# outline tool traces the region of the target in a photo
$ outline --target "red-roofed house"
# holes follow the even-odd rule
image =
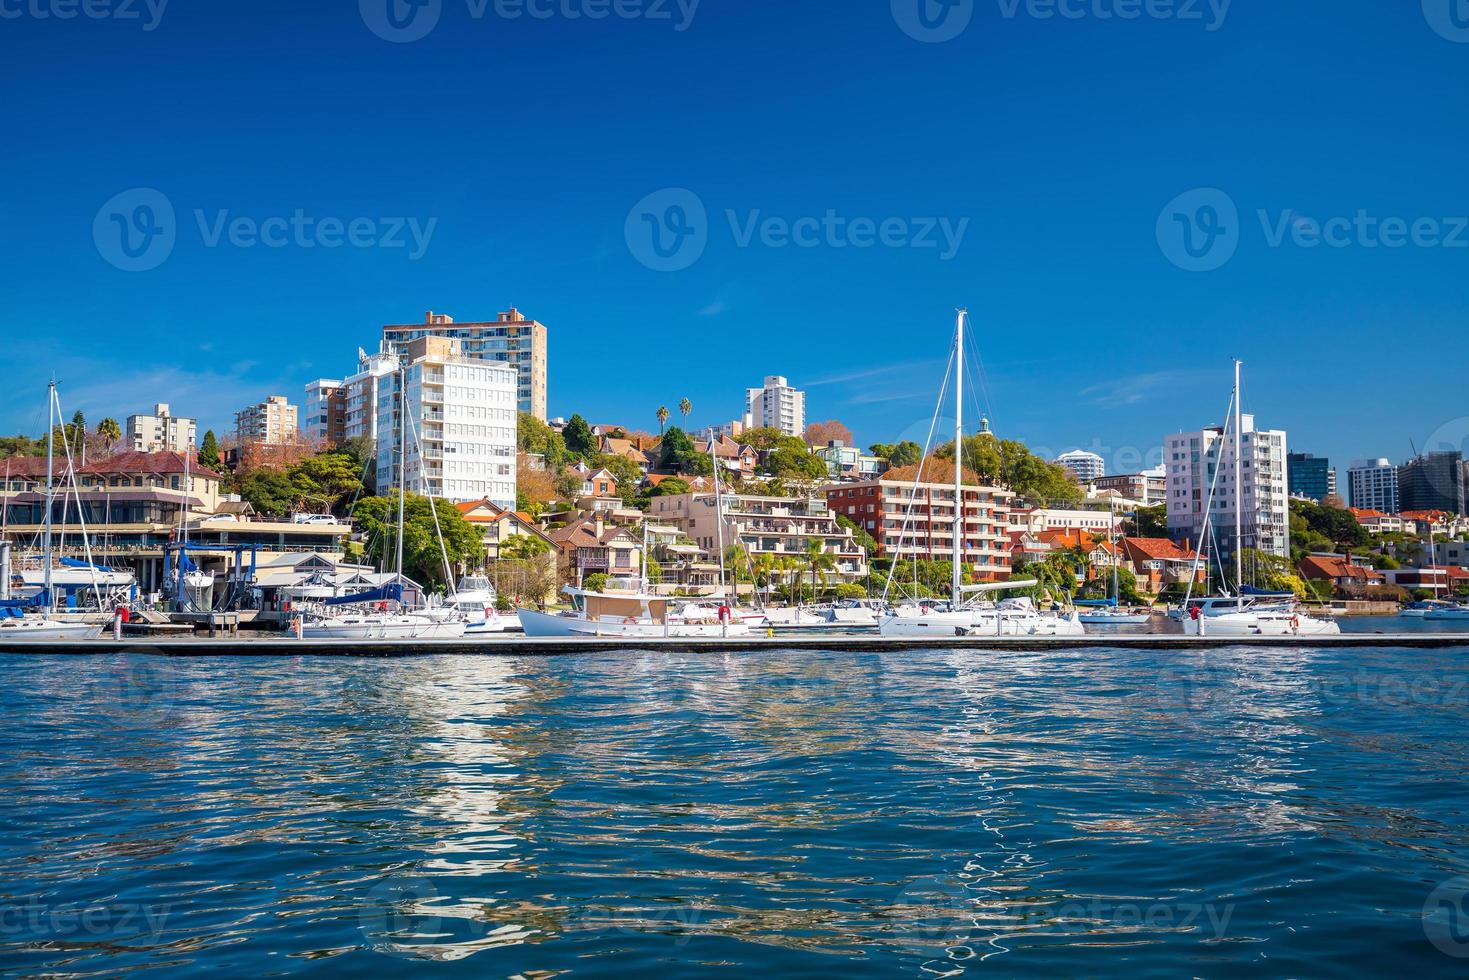
[[[1134,571],[1140,589],[1156,595],[1171,585],[1188,583],[1197,555],[1193,549],[1182,547],[1170,540],[1163,538],[1124,537],[1121,542],[1123,559]],[[1200,560],[1194,579],[1196,583],[1204,582],[1208,567]]]
[[[500,559],[500,548],[513,537],[521,535],[541,539],[554,552],[555,544],[528,514],[508,510],[494,503],[487,498],[480,501],[463,502],[455,505],[467,522],[481,530],[488,560],[493,561]]]
[[[615,577],[632,577],[641,575],[641,538],[626,527],[605,524],[601,514],[591,517],[578,519],[561,528],[551,530],[548,535],[558,549],[565,578],[580,585],[588,574],[605,573]]]
[[[1380,511],[1368,509],[1349,508],[1349,510],[1365,530],[1372,534],[1400,533],[1405,530],[1404,521],[1401,516],[1387,514]]]
[[[1302,560],[1299,567],[1300,574],[1306,581],[1329,581],[1335,590],[1341,590],[1386,584],[1386,577],[1373,569],[1353,562],[1350,555],[1312,554]]]

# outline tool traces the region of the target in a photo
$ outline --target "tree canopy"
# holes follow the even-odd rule
[[[574,455],[586,457],[596,452],[598,441],[594,435],[588,422],[580,414],[574,414],[568,422],[561,435],[567,450]]]
[[[1050,505],[1076,502],[1084,497],[1082,489],[1067,469],[1036,456],[1021,442],[1014,440],[1000,440],[988,432],[964,438],[964,466],[978,474],[983,482],[1011,489],[1028,502],[1039,505]],[[954,446],[952,442],[937,450],[936,456],[953,459]]]
[[[772,476],[783,480],[810,481],[820,481],[829,477],[828,463],[812,453],[804,440],[794,437],[782,436],[766,457],[766,470]]]
[[[431,500],[417,495],[408,495],[405,502],[404,574],[430,589],[446,589],[454,584],[447,581],[434,518],[436,511],[450,565],[456,569],[475,567],[483,561],[484,549],[481,532],[466,520],[452,502],[444,499]],[[367,556],[384,570],[393,570],[397,546],[397,514],[398,502],[396,497],[371,497],[359,500],[355,512],[358,528],[367,535]]]
[[[917,443],[910,440],[905,440],[895,444],[876,443],[869,447],[869,452],[873,455],[887,459],[891,467],[896,468],[914,465],[919,462],[922,457],[922,447]]]

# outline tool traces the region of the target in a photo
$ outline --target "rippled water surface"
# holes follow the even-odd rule
[[[994,651],[629,654],[542,659],[452,657],[405,660],[2,656],[4,753],[0,757],[0,971],[51,976],[164,974],[390,976],[413,972],[494,977],[944,975],[1465,975],[1469,964],[1469,650]]]

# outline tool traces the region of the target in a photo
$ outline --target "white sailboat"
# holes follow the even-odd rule
[[[1041,613],[1028,599],[1014,598],[997,602],[980,602],[980,596],[1034,586],[1035,580],[966,585],[962,581],[965,512],[963,476],[963,423],[964,331],[967,310],[957,310],[954,345],[955,409],[954,506],[952,550],[951,599],[947,606],[919,601],[902,605],[878,620],[879,633],[886,637],[952,637],[956,635],[1003,637],[1038,636],[1082,636],[1086,631],[1074,613]]]
[[[404,579],[403,575],[406,501],[406,457],[407,439],[406,374],[401,364],[399,370],[400,418],[399,491],[394,582],[370,592],[329,598],[323,604],[330,610],[343,609],[339,612],[318,612],[304,619],[299,628],[302,638],[363,640],[458,639],[465,635],[466,622],[456,615],[437,616],[433,611],[414,612],[403,609]],[[392,603],[398,604],[399,612],[389,612]]]
[[[0,646],[23,642],[91,639],[102,635],[102,626],[93,624],[64,622],[51,618],[50,613],[54,606],[54,576],[53,533],[55,490],[54,482],[55,430],[61,420],[57,387],[54,379],[48,387],[47,470],[43,525],[42,590],[39,596],[42,600],[44,612],[34,614],[26,605],[16,602],[0,610]]]
[[[1148,624],[1152,615],[1146,612],[1138,613],[1120,608],[1120,568],[1121,558],[1117,535],[1117,518],[1115,500],[1111,505],[1111,522],[1109,540],[1111,547],[1112,583],[1110,599],[1102,604],[1095,605],[1078,602],[1078,606],[1084,606],[1079,613],[1079,621],[1086,625],[1114,626]]]
[[[1340,628],[1335,622],[1315,618],[1301,611],[1298,604],[1281,605],[1277,599],[1258,603],[1244,593],[1243,541],[1243,500],[1241,372],[1242,362],[1236,359],[1232,401],[1235,513],[1235,591],[1233,611],[1222,611],[1209,616],[1202,607],[1191,605],[1191,595],[1186,595],[1183,607],[1190,612],[1182,619],[1185,636],[1307,636],[1340,634]],[[1197,552],[1201,553],[1212,522],[1213,501],[1219,473],[1217,469],[1204,510],[1204,520]]]

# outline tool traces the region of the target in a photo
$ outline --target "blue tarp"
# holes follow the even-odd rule
[[[1100,600],[1078,600],[1074,602],[1074,605],[1082,607],[1117,607],[1117,599],[1102,599]]]
[[[1267,590],[1249,586],[1246,586],[1240,590],[1243,595],[1261,597],[1290,598],[1294,598],[1294,594],[1289,592],[1281,592],[1274,590]]]
[[[403,595],[403,586],[398,583],[392,583],[374,590],[336,597],[327,598],[324,603],[328,606],[335,606],[393,600],[401,602]]]

